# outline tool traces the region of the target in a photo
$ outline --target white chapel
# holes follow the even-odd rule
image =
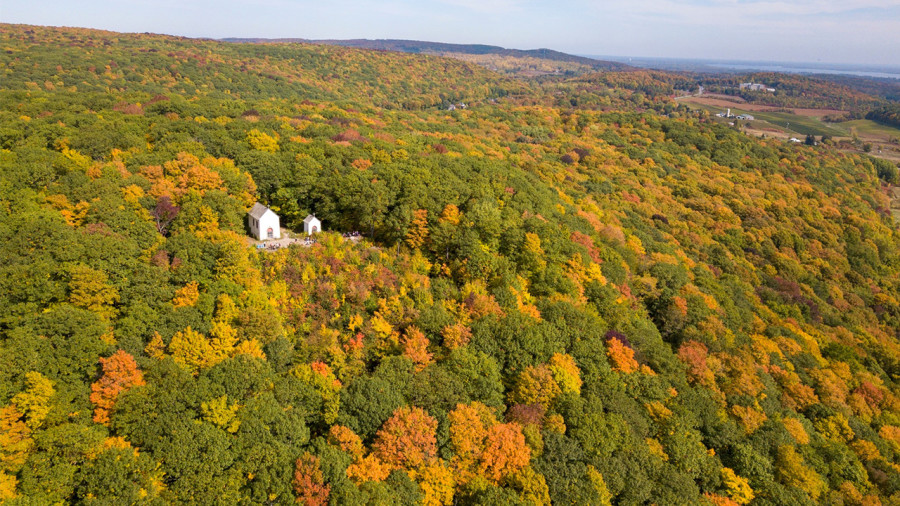
[[[316,234],[322,231],[321,225],[321,221],[313,215],[311,214],[305,218],[303,222],[304,232],[308,235]]]
[[[281,239],[280,228],[280,221],[278,215],[264,205],[256,202],[248,214],[248,224],[251,232],[251,236],[258,240],[277,239]]]

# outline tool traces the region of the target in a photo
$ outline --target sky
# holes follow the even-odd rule
[[[95,28],[124,32],[147,32],[206,38],[243,37],[328,39],[371,38],[415,39],[442,42],[488,44],[520,49],[549,48],[573,54],[712,59],[900,65],[900,0],[553,0],[197,0],[0,0],[0,22]]]

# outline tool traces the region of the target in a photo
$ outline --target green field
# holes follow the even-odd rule
[[[863,119],[837,123],[827,123],[816,117],[802,116],[785,112],[771,112],[749,111],[736,107],[732,107],[731,112],[736,115],[747,114],[754,116],[755,120],[749,123],[754,127],[765,127],[765,124],[802,135],[812,134],[817,136],[828,135],[834,137],[850,137],[854,131],[861,137],[866,137],[886,141],[892,137],[900,138],[900,129]],[[713,114],[723,112],[723,108],[721,107],[686,101],[684,103],[692,108],[705,110]]]
[[[737,115],[747,114],[753,116],[755,120],[748,122],[750,126],[756,128],[764,128],[770,125],[784,130],[802,135],[810,134],[815,135],[846,136],[850,135],[849,130],[839,130],[823,122],[817,118],[800,116],[789,113],[748,111],[737,107],[731,107],[731,113]],[[693,108],[706,110],[711,114],[721,113],[725,110],[721,107],[691,102],[683,102]]]
[[[749,112],[758,120],[762,120],[772,124],[803,135],[809,134],[819,136],[825,135],[834,136],[842,136],[849,135],[849,131],[841,130],[814,117],[801,116],[789,113],[775,112]]]
[[[845,129],[847,133],[846,135],[850,135],[851,129],[855,129],[858,135],[865,136],[876,136],[885,138],[885,140],[891,137],[900,138],[900,129],[879,123],[871,120],[861,119],[836,124],[835,127]]]

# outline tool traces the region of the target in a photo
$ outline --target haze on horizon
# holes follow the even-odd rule
[[[27,2],[5,2],[0,8],[0,22],[93,28],[124,32],[150,32],[193,37],[221,38],[236,37],[332,39],[410,39],[469,44],[476,43],[523,49],[544,47],[575,54],[599,54],[644,57],[900,65],[900,4],[895,0],[644,0],[638,5],[629,2],[574,0],[543,1],[523,0],[385,0],[377,3],[358,0],[333,0],[329,2],[303,0],[86,0],[76,3],[68,0],[31,0]]]

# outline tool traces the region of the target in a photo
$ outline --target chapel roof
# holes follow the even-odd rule
[[[258,220],[270,209],[257,201],[249,212],[249,215]]]

